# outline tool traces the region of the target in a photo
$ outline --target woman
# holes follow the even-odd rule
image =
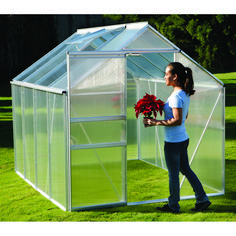
[[[190,100],[190,96],[194,94],[195,90],[193,90],[194,84],[192,74],[192,70],[183,66],[181,63],[173,62],[166,67],[165,74],[165,81],[167,86],[173,86],[174,90],[167,100],[164,107],[165,120],[148,119],[144,119],[144,124],[151,126],[155,126],[160,125],[165,126],[165,144],[164,148],[166,164],[168,169],[169,177],[169,187],[170,195],[168,199],[168,203],[162,207],[158,207],[155,209],[168,212],[178,213],[180,209],[179,202],[180,198],[179,177],[179,171],[184,175],[185,175],[192,187],[195,193],[196,201],[195,208],[191,210],[198,212],[198,211],[202,211],[209,207],[211,203],[208,198],[199,180],[195,174],[190,168],[188,160],[187,148],[189,143],[189,138],[185,128],[185,120],[187,119]]]

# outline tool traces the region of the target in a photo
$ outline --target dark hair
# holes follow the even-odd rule
[[[173,62],[168,65],[169,67],[170,65],[171,69],[170,71],[172,75],[177,75],[177,82],[182,89],[190,96],[194,94],[195,92],[194,87],[194,83],[192,74],[192,70],[188,67],[184,67],[181,63],[177,62]]]

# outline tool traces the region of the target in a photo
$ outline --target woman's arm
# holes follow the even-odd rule
[[[178,126],[182,124],[182,108],[172,108],[173,116],[173,118],[166,120],[147,119],[145,119],[144,118],[143,123],[148,125],[149,126],[155,126],[159,125],[164,126]]]

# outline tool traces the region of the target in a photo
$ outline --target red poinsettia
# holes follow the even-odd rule
[[[146,95],[135,104],[134,110],[135,108],[136,117],[138,118],[139,115],[142,114],[146,117],[148,117],[150,118],[153,112],[153,114],[156,119],[157,113],[158,112],[160,112],[160,115],[162,115],[163,105],[164,107],[164,102],[160,100],[161,99],[156,100],[156,96],[154,95],[149,95],[147,92]]]

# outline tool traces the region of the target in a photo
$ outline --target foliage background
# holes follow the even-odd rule
[[[215,73],[232,71],[236,65],[236,16],[234,15],[105,15],[117,22],[126,22],[147,21],[163,35],[191,57],[194,59],[204,67],[210,71]]]

